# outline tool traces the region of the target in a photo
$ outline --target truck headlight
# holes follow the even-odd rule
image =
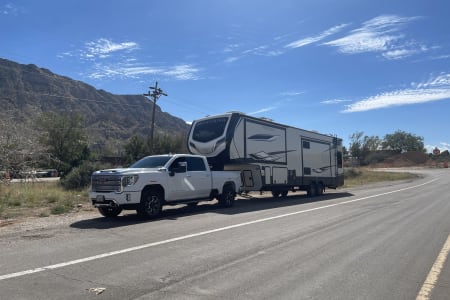
[[[131,175],[127,176],[123,176],[121,180],[122,182],[122,187],[131,186],[137,183],[139,177],[137,176],[139,175]]]

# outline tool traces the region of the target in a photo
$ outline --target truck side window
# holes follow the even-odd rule
[[[173,162],[169,168],[169,170],[172,170],[176,172],[179,172],[181,165],[180,167],[180,163],[185,162],[186,162],[186,161],[185,157],[180,157],[178,158],[174,161]]]
[[[202,158],[196,157],[186,157],[187,165],[188,165],[187,168],[188,171],[206,171],[206,167]]]

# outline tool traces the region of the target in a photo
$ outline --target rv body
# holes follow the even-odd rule
[[[260,119],[236,112],[221,115],[208,117],[193,122],[188,137],[188,148],[190,153],[206,156],[210,165],[216,170],[237,170],[241,171],[242,191],[271,191],[274,196],[287,195],[288,191],[305,190],[310,196],[321,195],[326,188],[336,188],[343,185],[344,179],[343,175],[342,140],[334,136],[322,134],[276,123],[266,119]]]

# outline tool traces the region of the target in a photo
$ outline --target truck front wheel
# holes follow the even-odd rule
[[[162,197],[161,193],[156,190],[151,190],[144,192],[141,198],[141,201],[137,210],[138,214],[144,217],[151,218],[155,218],[161,213],[162,209]]]
[[[229,207],[233,206],[235,198],[235,192],[231,186],[225,186],[223,189],[222,193],[219,198],[219,204],[224,207]]]
[[[122,209],[123,208],[117,207],[98,207],[98,209],[101,215],[105,216],[103,217],[111,218],[116,217],[121,213]]]

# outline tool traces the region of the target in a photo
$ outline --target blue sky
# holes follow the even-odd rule
[[[0,57],[26,64],[32,63],[115,94],[140,94],[148,92],[148,87],[158,81],[159,85],[168,95],[157,101],[163,110],[188,122],[202,117],[232,111],[240,111],[258,117],[266,117],[287,125],[338,135],[347,144],[352,133],[362,131],[367,135],[383,136],[401,130],[422,136],[428,148],[450,149],[450,0],[376,1],[350,0],[333,1],[255,0],[126,0],[6,1],[0,0]]]

